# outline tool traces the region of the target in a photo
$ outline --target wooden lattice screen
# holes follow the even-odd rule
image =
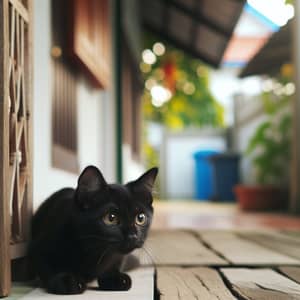
[[[11,259],[23,256],[29,232],[29,220],[32,208],[32,184],[31,151],[32,145],[31,84],[32,77],[31,72],[31,0],[0,0],[0,45],[1,49],[0,54],[0,166],[0,297],[9,294],[11,277],[10,270]]]

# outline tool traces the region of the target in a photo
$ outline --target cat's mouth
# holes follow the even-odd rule
[[[121,249],[120,249],[123,254],[127,254],[138,248],[141,248],[143,246],[143,242],[139,241],[132,241],[130,240],[125,242],[121,245]]]

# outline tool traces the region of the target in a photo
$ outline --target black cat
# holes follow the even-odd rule
[[[128,290],[131,286],[131,278],[126,274],[120,272],[120,266],[125,255],[137,248],[142,247],[147,235],[151,222],[153,212],[152,203],[152,188],[158,172],[158,168],[152,168],[135,181],[130,182],[125,185],[113,184],[107,184],[101,172],[95,166],[89,166],[83,171],[78,180],[78,185],[76,189],[66,188],[55,193],[46,200],[40,207],[33,218],[32,225],[32,238],[28,251],[28,256],[43,286],[49,293],[60,294],[78,294],[84,291],[88,282],[97,278],[100,290]]]

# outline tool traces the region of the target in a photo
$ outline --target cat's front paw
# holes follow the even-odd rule
[[[80,279],[73,274],[69,273],[59,273],[50,279],[47,284],[47,290],[49,293],[56,294],[68,295],[75,294],[79,294],[83,293],[86,289],[86,285],[84,281]]]
[[[98,283],[100,290],[119,291],[126,291],[130,289],[132,284],[131,278],[126,274],[124,273],[115,273],[104,276],[98,278]]]

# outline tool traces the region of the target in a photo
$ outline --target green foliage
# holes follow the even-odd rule
[[[285,185],[288,180],[288,172],[290,160],[291,144],[291,131],[292,119],[291,112],[289,108],[290,102],[290,96],[285,96],[275,97],[271,91],[267,93],[263,93],[261,98],[264,104],[264,108],[267,115],[267,120],[259,125],[251,139],[250,139],[246,153],[249,155],[254,156],[252,162],[254,166],[256,175],[257,182],[261,184],[268,184]]]
[[[287,175],[286,170],[290,160],[290,137],[289,132],[291,125],[291,116],[288,114],[284,114],[278,122],[279,123],[267,121],[259,126],[255,134],[250,141],[247,151],[248,154],[254,153],[253,163],[256,168],[256,173],[257,181],[262,184],[280,184],[286,181],[283,177]]]
[[[144,106],[144,113],[146,120],[160,123],[171,129],[180,130],[189,127],[224,127],[224,110],[221,104],[214,98],[209,89],[209,68],[198,60],[194,59],[166,43],[163,44],[167,47],[164,55],[158,56],[156,62],[149,71],[144,73],[145,82],[150,79],[155,81],[156,83],[169,89],[170,78],[166,78],[165,70],[166,64],[170,63],[174,69],[172,75],[170,76],[173,83],[172,95],[171,99],[160,107],[155,107],[152,103],[152,99],[150,91],[146,88],[144,90],[143,100]],[[153,36],[147,35],[146,42],[146,48],[151,49],[156,40]]]
[[[157,151],[147,142],[146,141],[143,145],[143,152],[145,156],[146,159],[145,164],[148,167],[146,168],[150,168],[154,166],[158,166],[159,164],[159,160]]]

